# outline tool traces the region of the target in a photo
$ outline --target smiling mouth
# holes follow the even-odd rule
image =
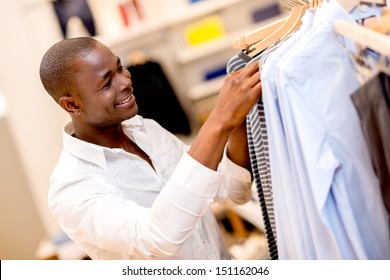
[[[115,106],[121,105],[126,103],[130,101],[133,97],[132,93],[130,96],[123,100],[117,103],[115,103]]]

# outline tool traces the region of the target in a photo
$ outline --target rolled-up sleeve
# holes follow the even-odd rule
[[[232,162],[228,157],[225,149],[225,152],[221,161],[218,168],[218,172],[225,175],[224,176],[223,184],[222,184],[216,197],[216,201],[223,203],[225,203],[229,200],[237,204],[243,204],[247,202],[251,197],[251,184],[252,184],[250,172],[246,169]]]
[[[192,231],[196,223],[213,202],[216,194],[219,188],[223,183],[224,178],[223,174],[214,171],[200,164],[189,155],[185,153],[173,174],[170,181],[163,189],[153,205],[151,212],[151,218],[148,228],[155,233],[154,239],[161,241],[160,244],[166,244],[167,248],[160,248],[166,253],[168,252],[173,253],[178,250],[180,245]],[[159,234],[163,229],[164,233]]]

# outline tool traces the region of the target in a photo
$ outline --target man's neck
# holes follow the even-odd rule
[[[122,144],[129,139],[125,134],[121,125],[119,124],[107,127],[80,127],[77,123],[73,122],[74,130],[74,136],[79,139],[84,141],[109,148],[121,148]]]
[[[130,153],[137,155],[144,160],[154,169],[154,167],[149,157],[138,145],[128,138],[123,129],[121,123],[115,126],[102,128],[86,129],[81,129],[73,122],[74,128],[74,136],[81,140],[101,146],[109,148],[120,148]]]

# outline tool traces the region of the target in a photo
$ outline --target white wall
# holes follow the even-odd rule
[[[41,240],[45,235],[39,215],[33,199],[32,198],[31,191],[21,164],[20,156],[17,150],[11,134],[9,132],[9,127],[7,123],[7,118],[0,115],[0,176],[1,180],[0,191],[0,259],[35,259],[35,254]]]
[[[59,230],[57,223],[49,213],[47,204],[48,178],[62,148],[61,128],[66,119],[65,115],[43,89],[39,77],[39,63],[45,49],[58,39],[57,24],[53,19],[50,25],[52,14],[48,1],[30,0],[0,0],[0,36],[1,40],[0,49],[0,87],[9,106],[6,120],[16,146],[29,187],[46,235],[49,236]]]

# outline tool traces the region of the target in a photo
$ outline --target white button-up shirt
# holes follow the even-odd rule
[[[64,149],[50,179],[49,206],[53,214],[58,220],[61,227],[76,244],[80,245],[92,259],[225,259],[230,258],[223,244],[215,218],[209,207],[215,201],[232,201],[241,204],[249,200],[251,195],[251,179],[248,171],[234,164],[224,155],[217,171],[209,169],[192,158],[187,152],[189,147],[154,121],[137,116],[122,123],[126,135],[149,155],[155,170],[145,161],[136,155],[127,152],[122,149],[112,149],[82,141],[72,136],[73,128],[71,123],[65,125],[63,133]]]

